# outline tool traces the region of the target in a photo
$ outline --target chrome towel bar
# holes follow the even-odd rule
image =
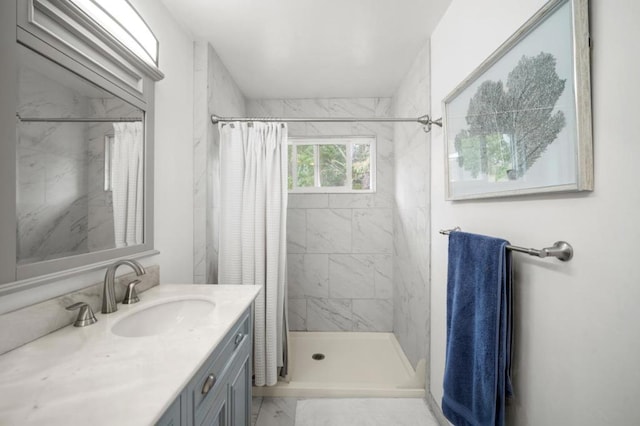
[[[517,252],[525,253],[529,255],[542,258],[549,257],[554,257],[562,261],[568,261],[572,259],[573,255],[573,248],[568,242],[562,241],[556,241],[553,246],[540,249],[527,248],[513,245],[507,245],[507,249]],[[461,231],[461,227],[456,227],[451,229],[441,230],[439,232],[444,235],[448,235],[452,232]]]

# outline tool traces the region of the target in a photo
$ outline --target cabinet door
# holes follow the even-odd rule
[[[229,396],[230,426],[249,426],[251,417],[251,359],[248,353],[242,357],[244,358],[236,375],[232,377],[229,387]]]
[[[227,411],[228,407],[227,390],[226,386],[220,389],[210,405],[210,409],[202,421],[199,426],[229,426]]]
[[[227,385],[241,366],[236,362],[240,356],[245,356],[245,351],[249,351],[252,340],[251,332],[250,311],[246,311],[241,318],[216,348],[211,356],[195,375],[193,379],[187,387],[189,401],[188,405],[192,411],[193,423],[197,425],[202,423],[204,417],[208,415],[213,400],[221,389],[227,390]]]
[[[183,424],[181,420],[182,416],[181,403],[182,396],[178,396],[178,397],[170,407],[156,424],[156,426],[179,426]]]

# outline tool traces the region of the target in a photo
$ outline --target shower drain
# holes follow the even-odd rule
[[[312,355],[312,359],[317,360],[323,360],[325,357],[325,355],[321,353],[316,353]]]

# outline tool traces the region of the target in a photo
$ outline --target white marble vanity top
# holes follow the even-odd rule
[[[191,378],[257,295],[259,286],[194,285],[190,284],[167,285],[163,284],[139,295],[142,301],[133,305],[118,305],[118,312],[105,315],[96,312],[98,323],[80,328],[69,326],[0,356],[0,425],[150,425],[154,424],[171,404]],[[216,306],[197,327],[145,337],[121,337],[111,333],[111,328],[118,319],[152,304],[187,297],[210,299]]]

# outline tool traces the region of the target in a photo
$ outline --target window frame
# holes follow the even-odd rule
[[[364,194],[376,192],[376,182],[377,138],[373,136],[360,135],[356,136],[292,136],[288,138],[287,147],[292,146],[292,158],[289,158],[289,154],[287,149],[287,163],[291,165],[297,164],[297,153],[296,146],[314,146],[314,186],[306,187],[300,187],[296,186],[297,176],[297,167],[291,167],[291,172],[292,184],[292,188],[288,189],[288,193],[293,194],[329,194],[333,193],[348,194]],[[339,187],[320,187],[320,181],[319,156],[319,146],[324,145],[346,145],[347,152],[352,153],[351,146],[361,144],[369,144],[370,168],[370,189],[353,189],[352,164],[352,156],[347,154],[346,175],[346,179],[347,185]]]

